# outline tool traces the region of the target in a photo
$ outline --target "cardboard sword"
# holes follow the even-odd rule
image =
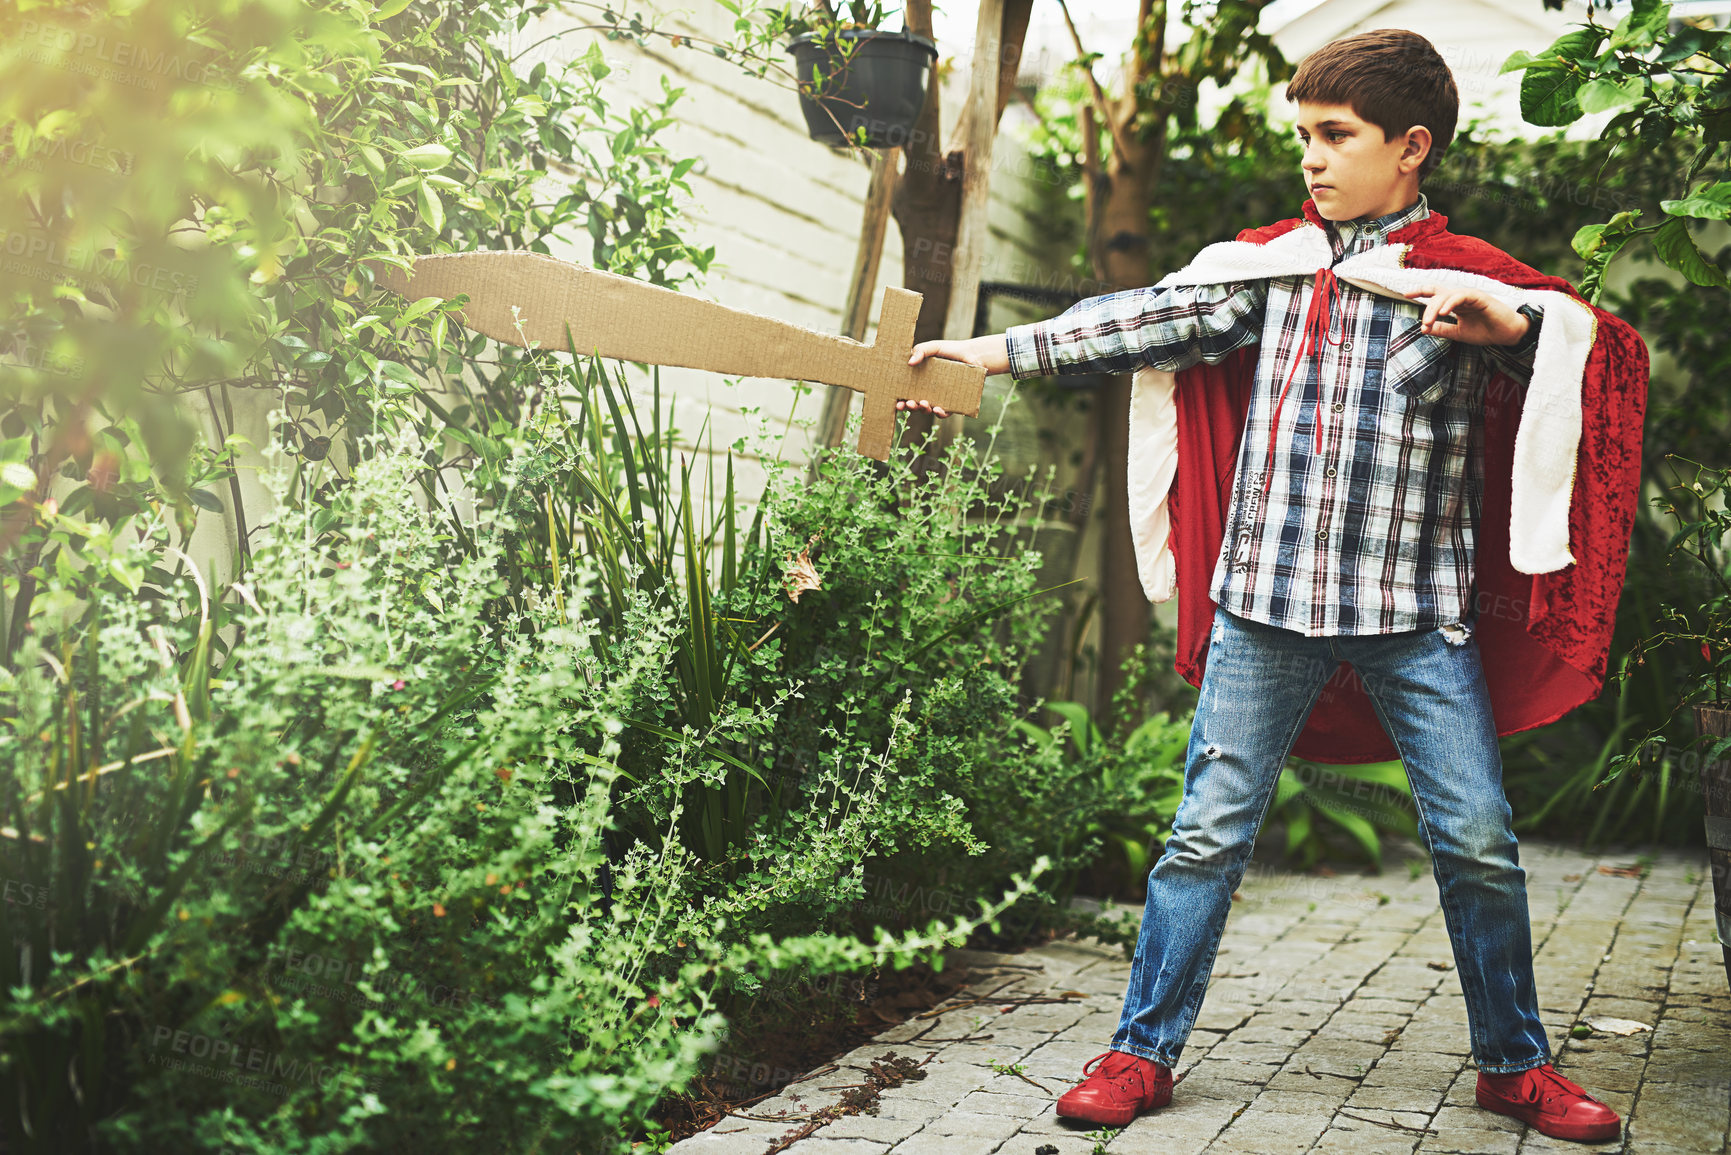
[[[851,388],[863,394],[863,420],[857,451],[881,461],[888,459],[899,399],[925,399],[949,412],[978,416],[985,369],[952,360],[929,357],[916,366],[908,365],[922,295],[888,285],[874,343],[866,344],[537,253],[522,251],[480,251],[414,257],[411,274],[375,260],[368,263],[379,283],[411,301],[431,296],[449,300],[465,293],[469,299],[459,312],[464,325],[497,341],[641,363],[692,368],[731,375],[808,381]]]

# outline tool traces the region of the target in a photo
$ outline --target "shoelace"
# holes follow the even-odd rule
[[[1099,1072],[1104,1079],[1128,1088],[1130,1075],[1136,1076],[1137,1090],[1138,1095],[1147,1094],[1149,1089],[1142,1075],[1141,1065],[1134,1061],[1134,1057],[1124,1053],[1110,1050],[1092,1058],[1084,1065],[1083,1073],[1086,1078],[1094,1075],[1094,1066],[1115,1055],[1122,1055],[1126,1061],[1119,1069],[1107,1071],[1103,1066]]]
[[[1527,1102],[1546,1105],[1566,1092],[1571,1095],[1594,1101],[1583,1088],[1562,1076],[1552,1068],[1542,1067],[1526,1072],[1529,1076],[1523,1087],[1524,1097]]]
[[[1265,462],[1263,496],[1267,495],[1271,483],[1273,458],[1278,430],[1278,418],[1286,395],[1295,379],[1298,368],[1310,354],[1315,356],[1319,367],[1318,397],[1315,403],[1314,449],[1320,455],[1323,441],[1322,427],[1323,421],[1320,370],[1323,342],[1337,346],[1343,343],[1345,335],[1344,324],[1339,338],[1330,337],[1334,307],[1340,293],[1339,282],[1330,268],[1319,268],[1315,274],[1316,282],[1304,324],[1303,336],[1284,387],[1278,399],[1271,424],[1267,458]]]

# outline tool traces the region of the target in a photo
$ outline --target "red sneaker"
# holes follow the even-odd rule
[[[1521,1120],[1547,1136],[1578,1141],[1601,1141],[1617,1138],[1621,1132],[1621,1120],[1613,1110],[1594,1099],[1581,1087],[1560,1075],[1548,1064],[1511,1075],[1479,1073],[1476,1089],[1476,1101],[1483,1108]]]
[[[1083,1067],[1084,1080],[1061,1096],[1056,1103],[1056,1115],[1084,1120],[1110,1127],[1123,1127],[1141,1112],[1170,1104],[1174,1079],[1169,1068],[1137,1055],[1110,1050],[1090,1060]]]

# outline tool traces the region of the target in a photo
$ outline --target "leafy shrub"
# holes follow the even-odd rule
[[[883,750],[896,725],[907,731],[895,743],[878,820],[882,846],[873,855],[834,862],[835,882],[847,888],[828,912],[835,930],[898,929],[962,907],[1045,855],[1061,873],[1081,862],[1082,842],[1050,816],[1075,812],[1077,828],[1111,798],[1088,765],[1033,757],[1011,728],[1030,708],[1017,695],[1021,674],[1053,607],[1035,583],[1041,556],[1015,547],[1014,499],[989,500],[996,463],[968,460],[966,443],[956,442],[943,468],[915,473],[916,450],[899,452],[880,464],[843,448],[822,458],[814,482],[777,473],[766,496],[763,544],[743,548],[739,571],[772,577],[758,587],[743,579],[715,597],[715,615],[759,644],[728,691],[742,701],[760,700],[776,685],[797,684],[795,699],[743,758],[776,779],[783,797],[835,790],[838,776],[870,751]],[[1024,932],[1054,895],[1041,891],[1042,905],[1021,904],[1012,911],[1010,936]],[[809,835],[763,842],[793,855]],[[797,903],[778,912],[783,920],[811,917],[808,907]],[[816,586],[794,590],[796,570]],[[745,875],[734,886],[762,893]]]
[[[693,884],[695,861],[672,833],[627,847],[609,881],[602,878],[622,709],[653,692],[674,617],[644,597],[625,607],[631,631],[596,651],[593,622],[563,609],[583,605],[595,575],[584,566],[513,614],[499,614],[498,550],[508,515],[479,514],[467,528],[475,555],[452,566],[444,553],[450,522],[416,500],[421,446],[406,432],[392,449],[366,458],[328,512],[290,508],[260,530],[253,573],[224,592],[160,567],[167,527],[161,520],[116,543],[117,564],[145,575],[136,598],[107,565],[49,577],[53,593],[72,595],[57,632],[30,635],[0,699],[0,870],[48,895],[16,928],[0,1032],[0,1069],[8,1150],[329,1150],[615,1149],[660,1093],[690,1077],[723,1028],[713,995],[736,976],[909,962],[1003,910],[871,944],[822,933],[780,938],[743,933],[734,915],[754,908],[740,893],[704,902]],[[869,854],[897,731],[876,766],[860,766],[807,828]],[[778,860],[799,887],[823,890],[828,879],[790,854]],[[664,767],[671,780],[697,778],[703,765],[690,757]],[[756,718],[726,716],[709,739],[749,728]],[[211,659],[217,632],[234,635],[225,661]]]
[[[1022,720],[1016,727],[1031,739],[1038,750],[1087,768],[1087,777],[1098,784],[1098,798],[1086,813],[1056,812],[1059,823],[1078,823],[1074,832],[1082,839],[1099,839],[1101,858],[1086,872],[1089,894],[1136,898],[1172,829],[1172,820],[1182,798],[1186,752],[1192,723],[1189,715],[1174,719],[1163,710],[1147,718],[1120,742],[1106,736],[1079,702],[1046,703],[1064,721],[1049,731]],[[1081,872],[1072,872],[1060,889],[1067,895],[1081,883]]]

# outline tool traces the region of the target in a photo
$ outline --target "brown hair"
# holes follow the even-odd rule
[[[1451,71],[1431,43],[1419,33],[1386,27],[1332,41],[1305,57],[1287,87],[1289,101],[1348,105],[1361,118],[1383,129],[1386,141],[1420,124],[1430,131],[1433,145],[1417,172],[1421,180],[1435,168],[1454,135],[1460,100]]]

